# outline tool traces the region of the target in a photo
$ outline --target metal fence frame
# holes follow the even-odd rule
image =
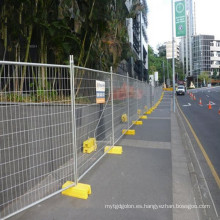
[[[31,63],[27,63],[4,61],[0,61],[0,83],[7,82],[9,86],[14,77],[21,77],[22,72],[15,73],[18,69],[30,72],[28,76],[28,82],[34,84],[33,80],[37,81],[41,81],[41,67],[51,72],[45,82],[52,80],[54,82],[60,79],[61,83],[68,85],[68,90],[62,85],[57,86],[58,92],[64,92],[68,93],[68,102],[49,101],[40,103],[20,102],[15,102],[11,100],[4,100],[2,90],[0,92],[0,125],[4,128],[0,129],[0,140],[2,140],[0,148],[1,153],[6,158],[0,157],[0,180],[2,184],[5,181],[0,188],[0,195],[3,199],[0,202],[0,218],[4,219],[8,218],[65,190],[60,188],[67,179],[74,182],[70,187],[78,183],[106,154],[103,148],[107,145],[114,146],[123,135],[121,129],[130,129],[133,125],[133,121],[138,121],[140,110],[142,115],[146,110],[145,106],[152,107],[160,97],[162,92],[162,87],[153,87],[148,84],[129,77],[116,74],[111,71],[107,72],[74,66],[73,56],[70,56],[70,65],[58,65]],[[43,140],[39,138],[34,139],[29,143],[25,142],[25,132],[30,132],[30,136],[33,136],[32,132],[21,126],[21,120],[25,120],[25,110],[18,114],[19,118],[13,117],[14,126],[11,120],[12,109],[14,105],[25,108],[31,105],[36,115],[29,113],[28,118],[31,124],[35,124],[39,123],[38,127],[31,127],[31,130],[48,127],[52,127],[51,135],[54,131],[55,136],[45,137],[53,142],[59,142],[59,149],[51,149],[56,152],[56,157],[51,160],[58,161],[54,169],[45,173],[38,183],[28,184],[24,179],[16,180],[16,172],[13,173],[10,166],[15,166],[14,160],[22,161],[23,148],[31,149],[34,141],[38,143],[36,147],[37,151],[32,155],[30,149],[26,156],[29,161],[33,158],[35,158],[36,167],[42,165],[42,160],[35,155],[48,152],[47,146],[48,142],[42,142]],[[95,86],[96,79],[105,81],[106,102],[102,105],[97,105],[94,101],[96,97]],[[97,150],[89,154],[82,154],[83,141],[91,137],[97,139]],[[41,110],[52,106],[54,113],[58,119],[53,118],[58,124],[48,124],[44,122],[44,118],[51,117],[50,114],[37,114],[39,105]],[[13,130],[10,126],[20,127],[19,136],[13,136],[10,147],[6,142]],[[66,113],[65,120],[58,114],[62,114],[54,106],[55,104]],[[127,119],[126,123],[121,121],[122,114],[127,114]],[[59,68],[65,70],[63,73],[57,76],[56,72]],[[19,172],[25,172],[24,165],[19,165]],[[49,184],[54,181],[56,183],[54,188],[50,189]],[[38,71],[38,76],[33,78],[33,70]],[[11,147],[17,150],[11,153],[7,149]],[[20,138],[19,149],[15,142]],[[8,89],[7,95],[13,92],[14,86],[12,90]],[[62,133],[63,137],[60,138],[58,132]],[[48,188],[49,189],[41,191],[40,188]],[[43,143],[42,151],[39,145]],[[10,170],[10,178],[8,178],[9,174],[7,169]],[[31,197],[25,197],[28,193]],[[16,191],[10,190],[15,187]],[[52,178],[46,182],[48,177]],[[17,190],[22,192],[17,194]],[[54,91],[50,88],[50,92]]]

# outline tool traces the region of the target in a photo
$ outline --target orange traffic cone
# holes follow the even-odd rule
[[[218,113],[220,116],[220,109],[219,107]]]
[[[212,108],[210,101],[209,102],[208,109],[211,110]]]
[[[195,94],[193,97],[193,100],[196,100]]]
[[[199,105],[202,105],[202,101],[200,97]]]

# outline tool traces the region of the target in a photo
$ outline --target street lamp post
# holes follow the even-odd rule
[[[174,19],[173,10],[173,0],[172,1],[172,8],[171,6],[172,14],[172,59],[173,75],[173,112],[175,112],[175,65],[174,50],[174,44],[175,40],[174,33],[174,26],[173,17]]]

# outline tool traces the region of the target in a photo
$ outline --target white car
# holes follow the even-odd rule
[[[185,87],[183,85],[179,85],[176,90],[176,94],[179,95],[185,95]]]

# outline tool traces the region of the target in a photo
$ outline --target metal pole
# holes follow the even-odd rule
[[[190,66],[190,76],[194,75],[193,74],[192,59],[192,35],[193,37],[192,28],[192,15],[193,17],[192,12],[192,4],[191,2],[188,4],[189,8],[189,50]]]
[[[75,98],[75,94],[74,77],[74,60],[73,55],[70,55],[70,77],[71,83],[70,81],[71,91],[71,106],[72,124],[72,130],[73,148],[74,166],[74,181],[76,185],[78,184],[78,180],[77,163],[77,153],[76,136],[76,121]]]
[[[128,104],[128,130],[129,128],[129,116],[130,112],[129,109],[130,101],[129,98],[130,100],[129,93],[129,88],[130,90],[129,81],[129,76],[127,71],[127,90]]]
[[[112,67],[110,67],[111,79],[111,98],[112,112],[112,146],[114,146],[114,108],[113,93],[113,76]]]
[[[169,71],[168,62],[168,58],[167,60],[167,87],[171,86],[169,84]]]
[[[138,110],[138,80],[136,78],[136,92],[137,106],[137,110],[136,113]]]
[[[164,64],[164,60],[162,65],[163,71],[163,77],[164,87],[165,85],[165,75]]]
[[[186,14],[186,43],[185,41],[186,45],[186,77],[188,77],[188,72],[189,72],[188,68],[189,70],[188,57],[188,19],[187,10],[185,14]],[[186,11],[186,6],[185,9]]]
[[[152,82],[150,80],[150,107],[154,106],[153,105],[152,102],[153,104],[152,96],[153,98],[152,91]]]
[[[175,65],[174,50],[174,44],[175,40],[174,33],[174,26],[173,17],[174,19],[173,10],[173,0],[172,1],[172,8],[171,6],[172,10],[172,58],[173,74],[173,112],[175,112]]]
[[[141,51],[140,49],[141,55],[141,79],[143,79],[143,52],[142,37],[142,12],[140,12],[140,45],[141,49],[140,47]]]

